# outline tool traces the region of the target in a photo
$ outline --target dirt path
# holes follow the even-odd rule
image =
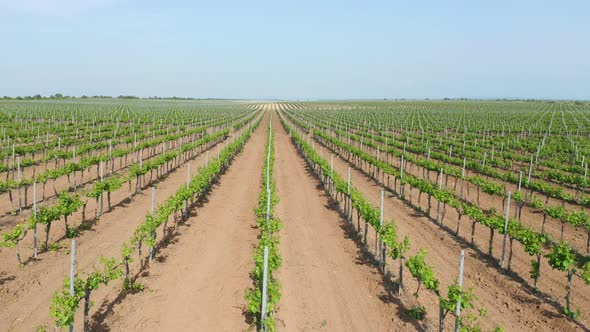
[[[249,327],[242,312],[245,308],[244,292],[251,284],[250,273],[254,263],[252,257],[258,232],[255,228],[255,216],[253,210],[256,206],[260,185],[269,117],[268,112],[256,132],[212,191],[203,207],[197,209],[197,215],[189,219],[187,227],[181,231],[176,243],[160,253],[163,264],[156,264],[149,268],[149,277],[140,279],[146,286],[146,291],[128,297],[102,322],[106,329],[121,331],[139,330],[146,331],[243,331]]]
[[[396,305],[389,302],[388,295],[382,284],[382,278],[375,268],[363,263],[362,254],[354,241],[348,238],[346,231],[342,228],[344,222],[337,211],[329,204],[329,198],[319,186],[319,182],[308,170],[304,161],[299,155],[279,121],[276,112],[272,121],[276,136],[275,147],[275,178],[280,201],[276,208],[277,215],[282,221],[284,226],[280,233],[280,250],[284,261],[277,276],[282,288],[282,295],[277,316],[277,326],[279,330],[294,331],[324,330],[329,331],[406,331],[415,329],[411,324],[400,321]]]
[[[49,314],[49,307],[53,292],[60,288],[64,279],[69,273],[69,257],[66,252],[69,248],[69,242],[66,240],[64,251],[56,252],[48,252],[39,256],[40,260],[32,262],[23,268],[16,267],[16,261],[12,253],[2,253],[2,263],[7,267],[0,276],[0,304],[3,308],[0,312],[0,331],[17,331],[24,330],[29,331],[40,325],[53,326]],[[86,271],[98,262],[100,256],[113,257],[120,257],[120,245],[131,238],[136,227],[145,220],[145,216],[151,205],[151,197],[150,190],[145,190],[140,194],[134,196],[133,200],[116,207],[111,211],[102,216],[100,220],[94,225],[92,230],[88,231],[77,239],[77,268],[79,272]],[[160,182],[155,185],[157,189],[156,204],[160,204],[176,192],[179,186],[186,181],[186,164],[176,169]],[[199,167],[206,163],[206,154],[204,153],[190,161],[193,176]],[[99,291],[92,294],[94,303],[100,303],[104,295]],[[63,223],[57,222],[55,226],[54,235],[63,234]],[[81,323],[81,315],[76,315],[76,322]],[[44,237],[44,230],[39,234]],[[119,283],[115,283],[116,287],[120,287]],[[213,147],[215,152],[218,147]]]

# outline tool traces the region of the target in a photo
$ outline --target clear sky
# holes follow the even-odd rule
[[[256,1],[0,0],[0,95],[22,95],[62,93],[68,95],[119,95],[299,99],[498,97],[590,99],[590,1],[497,0],[493,1],[346,1],[301,0],[297,1]]]

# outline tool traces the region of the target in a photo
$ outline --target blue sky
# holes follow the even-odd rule
[[[70,95],[113,95],[217,97],[234,98],[318,99],[385,98],[500,97],[590,99],[590,1],[288,1],[167,1],[93,0],[0,0],[0,29],[3,33],[0,51],[0,95],[22,95],[63,93]]]

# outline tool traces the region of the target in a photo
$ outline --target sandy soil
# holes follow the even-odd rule
[[[0,289],[0,304],[4,308],[0,313],[0,330],[29,331],[40,325],[52,326],[48,311],[52,293],[60,288],[65,277],[69,272],[69,257],[67,253],[69,246],[69,240],[61,244],[63,248],[57,252],[52,251],[42,253],[37,261],[31,261],[23,268],[18,268],[14,256],[13,250],[3,250],[1,254],[2,270]],[[113,202],[121,202],[107,213],[77,240],[77,268],[79,272],[86,271],[96,264],[100,256],[119,257],[121,244],[131,238],[134,230],[144,219],[151,206],[151,194],[149,190],[145,190],[130,201],[123,199],[127,194],[126,185],[113,196]],[[156,204],[162,203],[175,192],[180,185],[186,181],[186,163],[156,184]],[[56,222],[52,229],[52,242],[61,238],[64,233],[63,222]],[[206,161],[206,154],[202,154],[190,162],[193,175]],[[23,244],[23,258],[29,257],[32,250],[32,236],[28,235]],[[100,303],[102,295],[100,291],[93,293],[94,303]],[[77,224],[81,219],[81,215],[74,215],[71,223],[78,218]],[[41,229],[39,237],[44,238],[45,232]],[[81,323],[81,318],[76,320]]]
[[[139,279],[147,288],[144,292],[129,296],[120,305],[116,305],[106,317],[101,327],[105,330],[127,331],[131,330],[154,331],[239,331],[248,329],[249,324],[242,312],[245,308],[244,291],[252,284],[249,274],[254,264],[252,257],[258,232],[255,228],[255,217],[253,210],[257,203],[258,193],[260,189],[262,164],[265,154],[264,148],[266,141],[269,117],[267,113],[261,125],[227,172],[222,176],[218,185],[214,187],[206,202],[180,231],[173,244],[159,254],[161,264],[155,264],[149,268],[149,277]]]
[[[356,213],[351,224],[345,221],[341,212],[342,202],[336,202],[326,194],[317,178],[294,147],[275,113],[272,121],[276,139],[275,179],[280,200],[275,212],[283,222],[280,248],[283,264],[276,274],[283,290],[276,315],[278,329],[288,331],[314,330],[337,331],[430,331],[438,328],[438,300],[434,294],[422,289],[417,300],[412,294],[417,287],[408,270],[404,271],[404,293],[400,298],[395,293],[398,262],[388,259],[386,276],[378,271],[373,258],[376,237],[372,229],[368,232],[367,245],[361,245],[357,225]],[[249,274],[254,264],[252,257],[258,239],[253,210],[257,203],[269,116],[267,112],[260,127],[210,193],[199,205],[187,223],[163,243],[154,261],[138,280],[147,290],[135,294],[121,293],[121,280],[93,292],[92,299],[96,304],[91,310],[93,330],[191,331],[202,330],[244,331],[254,328],[244,314],[244,291],[253,284]],[[466,249],[464,286],[473,287],[477,298],[474,306],[487,309],[487,316],[480,319],[480,325],[487,331],[500,324],[508,331],[567,331],[584,330],[584,326],[565,318],[555,307],[564,300],[555,296],[546,298],[533,294],[526,283],[506,275],[497,266],[496,262],[449,233],[391,193],[387,191],[384,209],[385,219],[397,221],[400,236],[410,236],[412,255],[422,248],[428,249],[427,262],[433,266],[443,294],[456,277],[460,250]],[[43,253],[38,261],[29,261],[24,268],[17,268],[13,252],[8,250],[0,252],[0,307],[0,331],[30,331],[41,325],[52,326],[48,308],[53,291],[59,289],[69,270],[66,241],[62,241],[62,250]],[[77,240],[79,272],[87,271],[96,264],[100,256],[119,256],[120,244],[129,239],[135,227],[141,223],[151,204],[149,189],[130,200],[125,199],[127,192],[125,184],[123,190],[112,198],[116,205]],[[375,206],[379,206],[382,186],[354,167],[351,171],[353,183]],[[185,164],[157,183],[156,203],[164,201],[187,179]],[[539,286],[543,292],[564,296],[565,277],[544,265]],[[531,260],[515,242],[511,268],[520,275],[527,276]],[[587,293],[578,293],[576,287],[583,287],[579,279],[574,282],[573,307],[582,309],[581,323],[585,321],[589,309]],[[408,317],[406,310],[417,304],[426,306],[428,316],[422,323]],[[489,232],[479,225],[475,234],[475,244],[486,252]],[[350,163],[336,155],[334,159],[335,172],[344,178]],[[418,201],[418,191],[406,189],[406,198],[423,207],[427,205],[425,195]],[[444,224],[454,229],[457,216],[453,209],[447,207]],[[205,153],[190,161],[192,172],[205,163]],[[494,258],[500,254],[502,237],[497,233],[493,242]],[[54,224],[52,241],[63,236],[63,222]],[[468,236],[471,223],[464,219],[460,226],[460,235]],[[498,201],[482,195],[483,205],[496,206]],[[30,242],[23,242],[23,256],[27,257],[31,250]],[[262,108],[272,112],[283,106],[268,103]],[[76,317],[76,330],[81,330],[82,314],[80,309]],[[324,147],[322,156],[329,161],[330,151]],[[453,326],[452,316],[445,321],[447,330]],[[468,197],[473,200],[475,192],[471,190]]]
[[[557,327],[560,330],[575,330],[580,328],[560,314],[549,304],[533,295],[519,283],[511,280],[490,265],[487,259],[435,225],[427,218],[418,213],[396,197],[388,193],[385,206],[385,220],[393,219],[397,222],[400,234],[409,236],[412,244],[411,254],[415,254],[421,247],[429,250],[427,258],[428,263],[434,266],[435,273],[441,281],[441,288],[446,294],[446,287],[453,282],[457,275],[459,255],[460,249],[466,249],[465,286],[473,287],[478,298],[478,306],[486,308],[487,316],[481,320],[481,325],[487,329],[493,329],[498,323],[508,330],[545,330]],[[375,205],[379,207],[381,186],[353,168],[351,172],[353,184]],[[437,300],[433,295],[421,290],[419,303],[427,306],[431,321],[436,327],[437,313]],[[411,303],[411,294],[417,287],[417,283],[410,279],[409,272],[405,271],[405,285],[407,289],[406,299]],[[334,161],[336,172],[345,178],[348,166],[345,161],[335,157]],[[482,245],[487,242],[487,233],[479,232],[477,243]],[[368,240],[369,248],[374,248],[374,232],[370,230]],[[324,147],[324,158],[329,158],[330,152]],[[447,212],[446,220],[453,220]],[[387,265],[392,266],[391,260]],[[433,326],[427,322],[426,326]],[[418,199],[416,194],[414,201]],[[515,245],[515,251],[519,250]],[[315,146],[320,149],[319,144]]]
[[[564,273],[551,269],[544,257],[541,261],[541,276],[538,286],[543,293],[548,295],[547,301],[553,302],[555,308],[559,308],[564,302],[566,282]],[[523,280],[523,285],[533,286],[529,276],[532,257],[525,253],[521,245],[515,241],[513,247],[513,256],[508,267]],[[586,322],[589,318],[590,289],[578,278],[574,278],[573,307],[581,310],[580,322]],[[522,219],[523,224],[530,226],[540,231],[541,227],[542,215],[532,212],[526,206],[523,210]],[[475,244],[483,251],[487,253],[488,247],[489,231],[480,225],[476,229]],[[499,211],[502,211],[501,200],[497,197],[481,193],[480,205],[485,208],[495,208]],[[415,204],[419,204],[424,212],[428,207],[426,195],[422,195],[421,201],[417,203],[419,195],[418,190],[410,190],[409,186],[406,186],[406,198]],[[455,230],[458,215],[455,209],[447,208],[445,212],[444,222],[446,226]],[[500,260],[503,236],[496,234],[492,245],[494,259]],[[549,218],[545,227],[546,232],[559,236],[560,224]],[[471,230],[470,221],[464,219],[460,224],[459,230],[464,239],[469,239]],[[580,244],[583,236],[566,225],[565,232],[565,238],[569,240],[575,237]],[[472,202],[476,202],[476,188],[471,185],[467,186],[466,181],[465,192],[466,199]],[[422,169],[407,162],[406,172],[422,177]],[[394,166],[399,168],[399,159],[390,156],[388,160]],[[452,188],[454,184],[453,178],[449,176],[449,183],[443,182],[444,188]],[[434,171],[426,175],[432,182],[436,184],[436,175]],[[365,172],[373,173],[373,167],[364,167]],[[510,211],[516,211],[513,204]],[[435,216],[435,211],[431,211],[431,216]],[[457,185],[457,193],[461,190]],[[437,207],[433,205],[433,210]]]
[[[538,286],[542,292],[549,294],[551,300],[558,306],[564,302],[566,282],[564,273],[551,269],[546,259],[541,259],[541,278]],[[590,289],[579,279],[575,277],[573,296],[574,307],[581,310],[580,321],[584,322],[589,319],[590,302]],[[531,257],[525,253],[521,245],[515,241],[513,255],[510,268],[532,286],[529,276]],[[563,237],[572,245],[585,246],[586,236],[578,229],[566,223]],[[524,224],[541,232],[542,215],[524,206],[521,220]],[[487,208],[495,208],[502,212],[502,203],[499,197],[480,193],[480,206]],[[475,243],[483,250],[487,252],[488,245],[489,231],[481,226],[477,226]],[[547,233],[559,239],[561,223],[548,217],[545,229]],[[445,224],[454,230],[458,215],[455,209],[446,208]],[[477,202],[476,187],[465,182],[465,198],[473,203]],[[499,260],[502,246],[502,235],[495,235],[493,243],[494,257]],[[470,221],[463,219],[460,225],[459,229],[464,238],[469,238],[470,228]],[[408,199],[412,199],[415,204],[418,199],[418,190],[409,191],[409,186],[406,186],[406,195]],[[406,171],[417,176],[422,176],[421,168],[413,166],[409,162]],[[419,204],[424,211],[427,207],[427,197],[423,195]],[[436,184],[436,175],[434,171],[426,175],[432,182]],[[449,176],[449,183],[442,186],[451,189],[454,185],[454,178]],[[388,162],[399,168],[399,159],[390,158]],[[511,203],[511,217],[516,207]],[[457,194],[461,191],[458,183],[456,190]],[[369,173],[371,169],[365,168]],[[434,212],[430,215],[434,217]]]
[[[278,273],[278,279],[282,286],[282,295],[277,315],[278,329],[288,331],[307,331],[314,330],[337,331],[406,331],[415,329],[412,325],[399,319],[399,307],[391,299],[380,274],[374,267],[364,263],[364,256],[353,240],[348,238],[344,221],[320,186],[318,181],[306,166],[305,161],[301,159],[275,114],[273,125],[276,136],[276,146],[275,177],[280,201],[276,208],[276,214],[282,221],[284,226],[280,233],[283,264]]]

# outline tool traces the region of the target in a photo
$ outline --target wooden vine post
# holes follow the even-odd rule
[[[506,243],[508,234],[507,230],[508,230],[509,215],[511,196],[511,192],[508,192],[507,204],[506,208],[505,217],[504,229],[503,227],[504,233],[503,237],[502,254],[500,264],[501,268],[504,268],[505,255]]]
[[[347,221],[352,222],[351,216],[352,214],[351,199],[350,195],[351,183],[351,171],[350,167],[348,167],[347,174],[347,206],[346,211],[347,211],[346,215],[347,217]]]
[[[71,250],[70,271],[70,287],[69,289],[70,295],[74,296],[75,294],[74,286],[75,284],[75,276],[76,264],[75,259],[76,251],[75,238],[72,238],[71,243]],[[69,325],[69,332],[73,332],[73,325]]]
[[[380,268],[384,269],[385,265],[385,257],[383,253],[383,243],[380,239],[379,237],[378,230],[383,226],[384,212],[384,190],[381,190],[380,201],[380,209],[379,228],[375,228],[376,244],[378,241],[378,251],[376,247],[376,254],[379,264]]]
[[[466,163],[466,159],[464,156],[462,169],[461,176],[461,182],[460,197],[462,201],[464,198],[464,187],[465,171]]]
[[[101,191],[100,198],[100,211],[99,216],[102,216],[103,214],[104,202],[104,193],[105,192]],[[103,171],[104,165],[102,159],[100,162],[100,181],[102,184],[103,180]]]
[[[189,189],[191,177],[191,172],[190,163],[191,162],[187,163],[187,170],[186,187],[187,191]],[[189,215],[189,199],[185,200],[185,219],[188,219]]]
[[[459,274],[457,283],[460,288],[462,288],[463,277],[464,265],[465,250],[461,250],[460,259],[460,261]],[[454,331],[457,332],[459,331],[460,325],[461,302],[461,297],[457,298],[457,303],[455,311],[456,320],[455,321],[455,327]]]
[[[21,156],[17,157],[17,181],[18,195],[19,213],[22,213],[22,193],[21,195],[22,172],[20,163],[21,157],[19,157]]]
[[[152,216],[155,212],[155,201],[156,189],[157,188],[153,187],[152,188],[151,194],[152,192],[151,199],[151,208],[150,213]],[[155,243],[153,247],[152,245],[149,249],[149,262],[151,262],[153,258],[155,249]],[[153,234],[151,235],[155,237],[155,233],[151,233]]]
[[[33,182],[33,217],[35,221],[34,224],[33,235],[34,233],[34,258],[37,258],[38,252],[38,245],[37,224],[37,219],[36,221],[37,213],[37,195],[36,182]]]
[[[440,217],[440,200],[437,200],[437,206],[436,219],[436,223],[441,224],[442,224],[442,221]],[[441,168],[440,170],[438,188],[439,190],[443,190],[442,189],[443,169]]]

